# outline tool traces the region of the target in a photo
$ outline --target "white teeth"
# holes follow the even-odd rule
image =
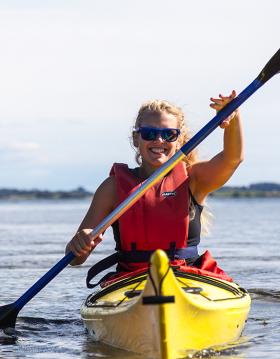
[[[158,153],[156,154],[160,153],[164,153],[165,150],[161,148],[150,148],[150,151],[154,153]]]

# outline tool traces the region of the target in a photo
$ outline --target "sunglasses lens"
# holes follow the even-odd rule
[[[140,132],[141,134],[142,139],[146,141],[154,141],[157,137],[157,132],[159,132],[155,129],[149,128],[141,128]]]
[[[172,142],[176,141],[181,131],[177,129],[167,128],[162,129],[149,127],[142,127],[138,129],[138,132],[140,132],[142,139],[146,141],[155,141],[158,137],[160,135],[162,139],[168,142]]]
[[[179,133],[179,131],[175,129],[163,129],[162,132],[162,138],[168,142],[173,142],[177,140]]]

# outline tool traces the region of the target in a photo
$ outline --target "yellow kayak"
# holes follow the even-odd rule
[[[222,345],[236,341],[241,336],[250,307],[250,295],[236,284],[207,276],[180,272],[170,267],[168,259],[164,251],[158,250],[152,255],[149,273],[120,280],[89,296],[81,308],[81,315],[85,325],[89,332],[95,339],[116,347],[142,354],[147,358],[156,358],[167,359],[184,358],[188,350],[199,350]]]

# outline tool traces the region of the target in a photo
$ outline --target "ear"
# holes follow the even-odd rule
[[[132,135],[133,139],[133,143],[134,147],[137,147],[135,148],[139,147],[139,134],[135,131],[134,130]]]

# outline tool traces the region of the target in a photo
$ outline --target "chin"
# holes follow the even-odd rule
[[[163,158],[165,159],[160,159],[154,160],[150,162],[151,165],[157,168],[159,167],[168,161],[168,158]]]

